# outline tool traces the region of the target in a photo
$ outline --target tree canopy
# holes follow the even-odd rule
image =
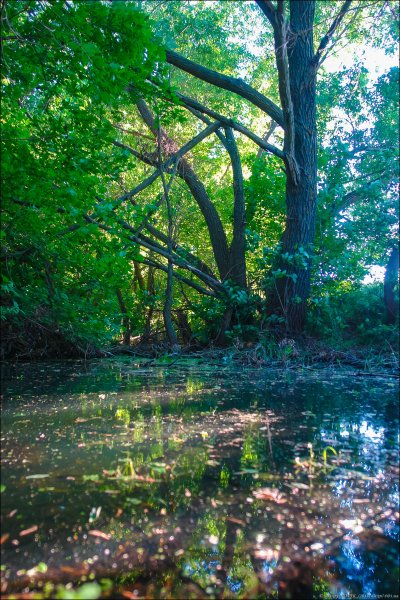
[[[190,343],[226,343],[235,339],[254,341],[277,330],[287,334],[355,327],[365,333],[367,312],[376,325],[393,325],[397,314],[398,68],[391,59],[397,50],[398,4],[392,1],[257,0],[253,2],[130,1],[3,0],[2,5],[2,166],[3,190],[2,249],[2,318],[9,330],[28,321],[55,328],[67,338],[102,344],[120,338],[167,339],[172,347]],[[365,275],[373,265],[386,267],[384,294],[373,310],[374,292],[363,301]],[[335,307],[358,292],[362,318],[345,309],[339,317]],[[374,49],[389,58],[376,77],[367,59]]]

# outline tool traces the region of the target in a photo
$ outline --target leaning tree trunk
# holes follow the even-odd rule
[[[395,287],[399,280],[398,276],[399,274],[399,249],[398,245],[394,245],[391,250],[390,256],[386,267],[384,279],[384,302],[386,314],[385,317],[385,323],[391,325],[395,323],[399,310],[399,302],[395,294]]]
[[[289,147],[285,148],[287,177],[286,186],[286,217],[285,228],[281,241],[281,248],[274,267],[274,285],[269,298],[269,313],[274,312],[284,317],[287,331],[301,332],[305,325],[307,302],[310,289],[311,260],[315,235],[317,163],[316,150],[316,67],[313,49],[313,24],[315,5],[314,0],[293,0],[290,4],[290,27],[287,31],[286,36],[288,71],[287,76],[290,93],[286,92],[292,102],[287,111],[292,112],[294,140],[290,140],[289,124],[285,132],[285,142],[289,139]],[[281,99],[286,90],[280,90]]]
[[[173,265],[172,260],[168,259],[166,294],[163,309],[163,318],[168,340],[173,351],[177,351],[180,349],[172,318],[173,290]],[[161,139],[161,129],[159,125],[157,135],[158,133],[158,158],[160,167],[160,171],[165,200],[167,208],[168,222],[168,232],[167,249],[170,256],[173,244],[173,230],[172,211],[169,193],[169,186],[166,181],[164,172],[162,166]],[[170,179],[170,185],[174,177],[173,174]]]

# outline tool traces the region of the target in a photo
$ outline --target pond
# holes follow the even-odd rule
[[[23,597],[76,598],[296,598],[398,597],[398,452],[399,442],[398,387],[395,379],[357,376],[345,370],[238,369],[228,365],[203,365],[182,358],[172,364],[146,363],[131,358],[80,362],[22,364],[3,367],[2,456],[2,593]]]

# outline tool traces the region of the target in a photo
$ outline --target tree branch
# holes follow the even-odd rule
[[[172,246],[173,250],[179,255],[182,254],[186,257],[196,266],[202,271],[211,277],[215,279],[215,275],[208,265],[203,261],[184,248],[184,247],[174,241]],[[146,224],[145,228],[150,233],[156,238],[163,242],[163,243],[167,243],[167,236],[163,233],[150,224]]]
[[[339,12],[333,21],[328,31],[325,35],[321,40],[318,48],[314,56],[314,61],[316,69],[321,62],[322,58],[322,54],[332,38],[336,30],[340,24],[346,14],[349,10],[352,0],[345,0]]]
[[[284,125],[282,110],[269,99],[239,78],[233,78],[207,68],[185,58],[173,51],[167,50],[166,55],[167,62],[192,75],[217,87],[231,91],[248,100],[267,114],[283,127]]]
[[[203,184],[185,158],[178,162],[178,174],[185,182],[189,188],[204,217],[208,230],[214,256],[221,279],[224,279],[229,269],[229,250],[225,232],[218,212],[211,200]],[[137,103],[141,116],[152,132],[155,125],[154,117],[144,101],[142,100]],[[165,131],[161,130],[161,135],[174,146],[174,144]]]
[[[166,171],[175,164],[190,150],[209,135],[218,129],[222,124],[215,122],[208,127],[188,142],[174,154],[165,161],[161,168]],[[161,175],[161,169],[158,168],[147,178],[137,186],[125,194],[119,197],[114,201],[115,205],[120,204],[126,200],[131,199],[141,191],[145,189],[155,181]],[[112,143],[116,146],[127,150],[135,156],[141,159],[141,156],[133,149],[119,141],[116,140]]]
[[[263,141],[268,144],[268,140],[274,132],[277,126],[278,126],[276,122],[272,120],[270,125],[268,129],[263,137]],[[264,148],[260,147],[257,153],[257,158],[261,157],[263,153],[263,149]]]
[[[289,65],[287,49],[289,28],[288,24],[283,14],[279,13],[276,18],[276,25],[274,28],[274,33],[276,61],[278,72],[278,78],[279,92],[283,111],[285,135],[284,138],[284,148],[287,170],[296,185],[298,181],[298,169],[296,161],[294,145],[295,143],[295,128],[293,106],[290,85]]]
[[[158,244],[146,236],[140,235],[136,235],[136,230],[125,221],[121,219],[115,219],[125,230],[129,231],[134,234],[125,238],[152,251],[162,256],[168,260],[172,260],[178,267],[184,268],[194,274],[212,289],[220,293],[226,293],[226,291],[222,284],[217,280],[209,276],[196,267],[187,262],[184,258],[171,254]],[[95,225],[106,232],[116,233],[114,229],[94,219],[91,215],[85,214],[82,218],[87,222]]]
[[[159,172],[158,177],[161,173],[161,170],[164,171],[176,161],[183,157],[183,156],[199,143],[218,129],[222,124],[218,122],[214,122],[184,145],[165,162],[158,171]],[[116,146],[132,151],[130,147],[116,140],[112,143]]]
[[[265,15],[269,21],[273,28],[275,28],[276,24],[277,15],[277,11],[273,4],[272,4],[271,0],[255,0],[257,4]]]
[[[180,274],[173,270],[173,276],[178,280],[193,288],[201,294],[213,297],[217,297],[216,293],[206,289],[193,281]],[[140,257],[140,263],[144,264],[147,266],[153,267],[157,269],[167,273],[168,269],[166,266],[161,264],[156,261]]]
[[[221,115],[213,110],[206,107],[197,101],[178,92],[177,95],[186,108],[192,108],[215,119],[225,126],[234,129],[240,133],[241,133],[250,139],[262,149],[273,154],[279,158],[284,159],[284,152],[275,146],[270,144],[249,130],[248,128],[234,120]]]
[[[361,200],[367,196],[367,194],[373,183],[380,180],[380,175],[372,179],[355,189],[345,194],[340,200],[338,206],[334,201],[331,208],[331,214],[335,215],[348,208],[357,201]]]

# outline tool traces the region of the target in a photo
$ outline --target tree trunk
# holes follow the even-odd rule
[[[147,293],[149,300],[149,305],[143,332],[141,339],[142,342],[148,342],[150,338],[151,332],[151,323],[154,311],[155,284],[154,275],[155,271],[154,267],[149,267],[148,271],[147,280]]]
[[[385,317],[385,323],[391,325],[395,323],[399,310],[399,302],[395,294],[395,287],[398,283],[399,259],[399,249],[398,245],[393,245],[386,268],[384,279],[384,302],[386,314]]]
[[[169,343],[174,351],[179,350],[179,345],[172,319],[172,303],[173,281],[173,265],[171,261],[168,261],[167,283],[166,288],[166,295],[163,310],[163,319]]]
[[[138,262],[137,261],[133,261],[134,271],[134,278],[135,282],[137,281],[140,290],[144,292],[145,286],[145,284],[143,276]]]
[[[124,345],[130,345],[131,330],[130,329],[130,321],[127,309],[120,289],[116,288],[116,293],[122,316],[123,336],[123,341]]]
[[[214,341],[215,345],[223,347],[227,345],[228,341],[226,333],[229,329],[232,320],[233,314],[233,308],[228,306],[225,310],[224,314],[221,321],[220,328],[216,337]]]
[[[228,275],[228,279],[232,279],[236,284],[243,288],[247,287],[246,276],[245,243],[245,225],[246,227],[244,188],[243,177],[240,157],[232,129],[226,127],[226,147],[230,156],[233,174],[234,207],[233,216],[233,236],[229,251],[230,268]]]
[[[184,345],[189,344],[193,336],[186,312],[181,307],[175,311],[177,328],[179,332],[180,338]]]
[[[310,287],[311,260],[315,235],[317,163],[316,148],[316,68],[313,50],[313,22],[315,6],[314,0],[292,0],[290,4],[290,29],[288,43],[288,58],[290,78],[290,91],[294,122],[294,139],[293,150],[297,168],[296,178],[292,175],[288,159],[286,163],[287,174],[286,189],[286,217],[285,228],[281,241],[281,249],[272,270],[280,270],[280,274],[275,272],[275,284],[270,293],[268,311],[284,317],[287,330],[294,332],[302,331],[305,324],[307,303]]]
[[[163,310],[163,318],[169,343],[170,343],[172,350],[176,352],[180,349],[173,322],[172,317],[173,287],[173,263],[169,258],[168,260],[166,295]],[[172,209],[170,199],[168,186],[166,182],[165,175],[162,167],[161,138],[161,129],[159,125],[158,132],[158,156],[161,174],[160,172],[163,187],[165,200],[167,208],[168,224],[168,237],[167,244],[168,254],[171,254],[173,242],[173,232]],[[171,184],[173,176],[172,174],[170,181]]]

